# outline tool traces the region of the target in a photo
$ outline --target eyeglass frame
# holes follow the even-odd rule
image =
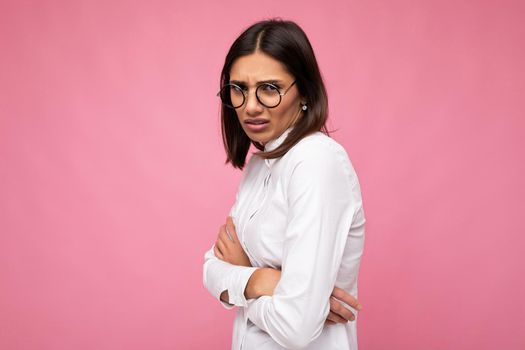
[[[298,80],[294,80],[288,88],[282,93],[279,87],[272,83],[263,83],[257,86],[255,93],[256,98],[258,102],[262,105],[267,108],[276,108],[282,102],[282,98],[290,89],[296,82]],[[263,103],[259,98],[257,92],[259,88],[266,85],[269,85],[273,87],[278,91],[279,97],[279,102],[274,106],[270,107]],[[246,103],[247,97],[243,88],[236,84],[232,83],[224,84],[216,95],[220,97],[220,93],[225,87],[229,86],[233,86],[237,88],[242,92],[243,96],[243,100],[241,104],[237,107],[233,107],[233,105],[229,105],[221,99],[221,103],[229,108],[236,109],[241,107]]]

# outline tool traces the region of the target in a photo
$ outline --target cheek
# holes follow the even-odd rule
[[[282,105],[281,107],[281,105],[277,107],[274,114],[273,113],[274,118],[278,120],[280,122],[285,123],[293,118],[296,111],[295,110],[292,104],[288,103],[290,104]]]

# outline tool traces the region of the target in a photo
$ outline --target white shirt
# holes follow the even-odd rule
[[[324,325],[329,311],[329,299],[334,287],[342,288],[357,298],[358,271],[364,245],[364,228],[365,220],[358,178],[344,148],[333,139],[319,131],[303,138],[279,159],[265,159],[253,154],[244,170],[234,205],[230,212],[240,241],[253,267],[236,266],[220,260],[215,255],[212,248],[206,252],[203,268],[203,283],[208,290],[227,310],[237,306],[233,330],[232,350],[312,349],[357,349],[357,310],[348,307],[356,314],[356,320],[344,324]],[[281,278],[274,291],[274,295],[245,300],[244,291],[248,280],[257,267],[269,267],[281,269]],[[292,129],[293,125],[277,138],[265,144],[265,151],[276,149]],[[228,289],[230,305],[221,301],[220,294]]]

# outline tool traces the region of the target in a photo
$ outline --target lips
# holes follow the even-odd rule
[[[267,120],[263,118],[255,118],[253,119],[248,119],[244,121],[245,124],[245,128],[252,132],[263,132],[263,131],[268,129],[269,125],[269,120]]]
[[[268,123],[269,121],[265,119],[260,118],[256,118],[254,119],[249,119],[244,122],[247,124],[258,125]]]

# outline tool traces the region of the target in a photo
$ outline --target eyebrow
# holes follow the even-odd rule
[[[282,83],[284,81],[276,79],[271,79],[269,80],[264,80],[256,82],[256,85],[267,83],[275,84]],[[243,85],[247,85],[246,82],[237,80],[230,80],[230,83],[234,84]]]

